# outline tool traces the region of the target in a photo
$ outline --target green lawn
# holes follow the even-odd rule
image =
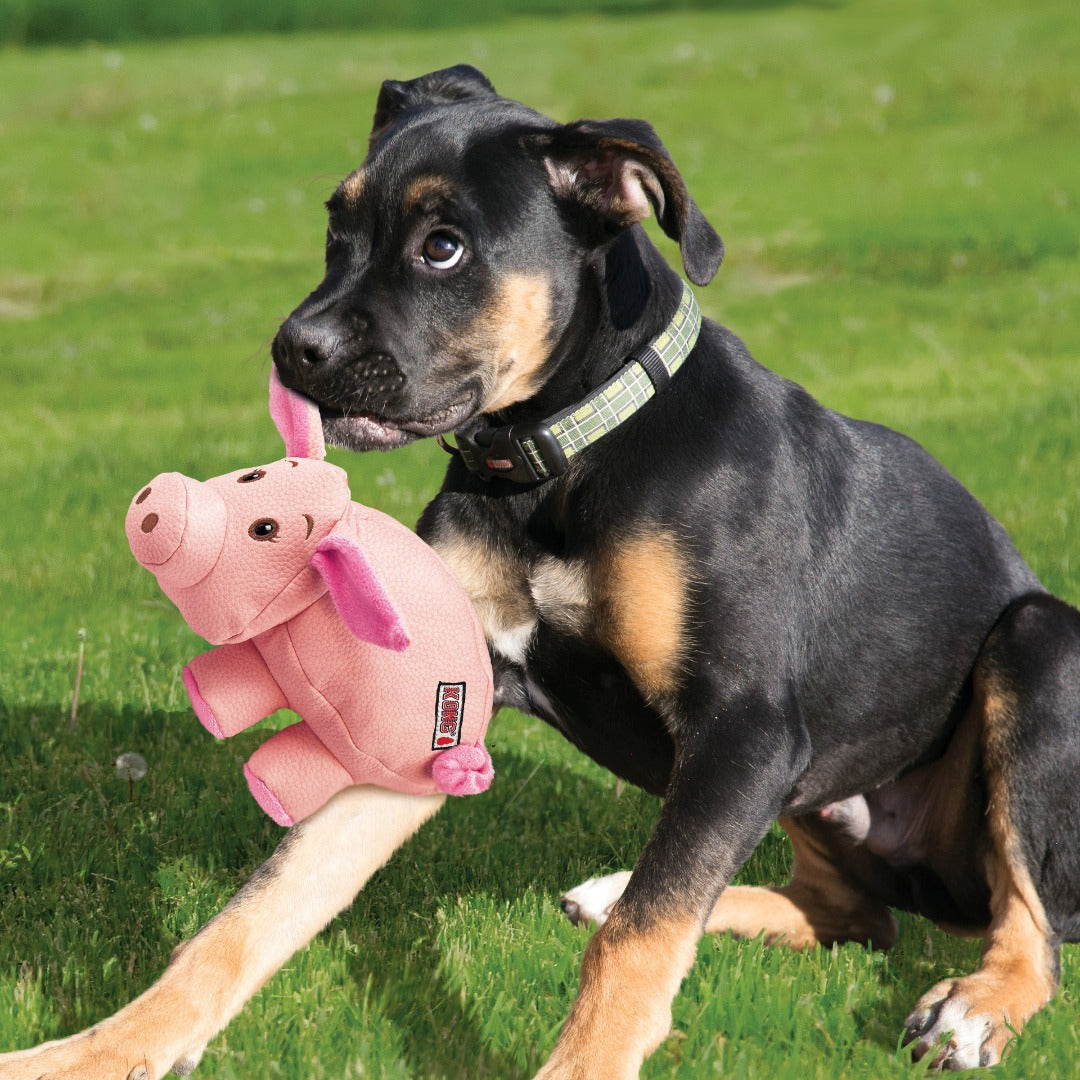
[[[379,81],[466,60],[484,68],[499,89],[559,117],[634,115],[652,119],[730,252],[701,306],[739,332],[756,356],[843,411],[898,426],[926,444],[989,505],[1051,588],[1080,603],[1080,29],[1073,0],[854,0],[640,16],[559,18],[426,33],[359,33],[0,52],[0,381],[5,446],[0,540],[0,1049],[70,1032],[115,1008],[157,976],[176,941],[194,931],[272,849],[280,833],[249,799],[239,769],[264,732],[214,744],[188,711],[179,670],[201,646],[129,556],[122,525],[129,497],[156,472],[175,468],[203,478],[280,454],[263,402],[269,342],[278,322],[320,277],[324,198],[362,156]],[[573,994],[585,934],[561,920],[558,892],[594,873],[632,865],[657,808],[577,755],[539,722],[503,713],[488,739],[499,775],[488,796],[455,802],[380,874],[349,912],[285,969],[209,1049],[198,1076],[525,1078],[550,1047]],[[917,1073],[896,1046],[902,1020],[915,997],[943,975],[972,968],[978,949],[906,917],[890,955],[849,947],[801,956],[728,940],[707,940],[675,1006],[676,1032],[645,1067],[644,1077],[885,1078]],[[1065,950],[1063,994],[1030,1027],[1000,1077],[1073,1078],[1079,1061],[1080,950]],[[443,452],[426,444],[390,455],[346,458],[355,497],[412,522],[437,486]],[[749,883],[783,880],[789,853],[772,833],[740,876]],[[124,749],[143,753],[151,769],[130,800],[110,763]],[[81,627],[88,633],[78,728],[66,731]]]

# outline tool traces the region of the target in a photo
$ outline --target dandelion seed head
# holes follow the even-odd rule
[[[135,752],[125,752],[118,756],[114,763],[116,774],[120,780],[138,781],[144,778],[148,770],[147,762],[143,756]]]

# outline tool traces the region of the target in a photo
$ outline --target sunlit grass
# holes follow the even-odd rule
[[[121,1004],[157,975],[174,944],[208,918],[280,835],[248,798],[239,767],[263,736],[256,730],[215,746],[189,714],[178,672],[200,645],[131,559],[121,527],[130,494],[164,468],[206,476],[273,458],[280,448],[263,406],[268,342],[278,322],[319,279],[324,197],[362,155],[379,82],[463,60],[482,66],[500,89],[559,117],[634,115],[652,120],[728,246],[728,261],[701,304],[743,336],[756,356],[843,411],[892,424],[919,438],[989,505],[1051,588],[1079,601],[1080,362],[1080,107],[1071,3],[871,2],[606,19],[573,18],[424,34],[348,34],[4,53],[0,57],[0,368],[5,448],[0,526],[0,1043],[4,1049],[75,1030]],[[584,935],[561,920],[555,897],[583,877],[633,864],[657,805],[591,765],[539,722],[503,715],[489,739],[499,777],[488,796],[456,802],[412,842],[334,926],[272,982],[209,1050],[198,1075],[210,1077],[516,1077],[529,1075],[550,1047],[574,992]],[[646,1077],[885,1077],[911,1074],[896,1037],[910,1003],[940,976],[972,967],[978,948],[908,918],[890,955],[849,947],[797,956],[750,943],[707,940],[675,1006],[676,1033],[646,1066]],[[427,443],[389,456],[345,457],[355,496],[412,523],[437,487],[444,456]],[[1077,1060],[1077,957],[1066,949],[1063,994],[1032,1026],[1000,1076],[1072,1077]],[[787,845],[773,833],[743,871],[741,881],[777,881],[786,875]],[[110,762],[128,748],[144,753],[151,770],[130,801]],[[88,630],[78,729],[66,731],[81,626]]]

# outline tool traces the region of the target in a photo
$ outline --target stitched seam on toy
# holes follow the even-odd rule
[[[482,699],[479,721],[480,729],[476,742],[467,745],[475,745],[483,740],[494,713],[494,678],[488,680]],[[483,629],[477,625],[472,634],[474,654],[477,668],[482,670],[491,663],[491,652]],[[453,588],[458,592],[461,602],[465,603],[475,614],[475,606],[471,598],[453,571],[449,571],[450,580],[446,588]],[[462,720],[462,733],[464,738],[465,715],[463,711]]]
[[[305,668],[292,639],[291,626],[287,623],[282,628],[285,634],[285,639],[292,657],[311,689],[339,721],[347,739],[361,757],[373,763],[388,777],[400,782],[404,779],[391,769],[382,760],[368,752],[356,744],[351,731],[337,707],[325,697],[312,680]],[[317,731],[312,727],[312,732],[319,738]]]
[[[296,583],[305,572],[311,569],[310,563],[306,565],[272,598],[265,605],[253,618],[248,621],[244,628],[227,638],[222,644],[231,643],[237,643],[250,639],[254,636],[249,633],[250,629],[280,597],[284,593]],[[316,596],[291,616],[290,620],[305,611],[329,592],[329,587],[323,578],[315,572],[319,582],[319,590]]]
[[[494,677],[487,681],[481,709],[480,722],[480,733],[477,740],[479,742],[483,740],[494,711]],[[479,633],[473,632],[474,644],[478,666],[481,670],[491,663],[491,653],[485,635],[481,629]],[[469,607],[474,610],[472,600],[455,579]],[[464,730],[465,719],[463,714],[462,724]]]

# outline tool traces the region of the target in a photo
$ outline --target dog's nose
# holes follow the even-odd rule
[[[325,321],[303,318],[292,314],[279,329],[274,342],[273,350],[275,362],[296,374],[331,362],[343,342],[340,333]]]

